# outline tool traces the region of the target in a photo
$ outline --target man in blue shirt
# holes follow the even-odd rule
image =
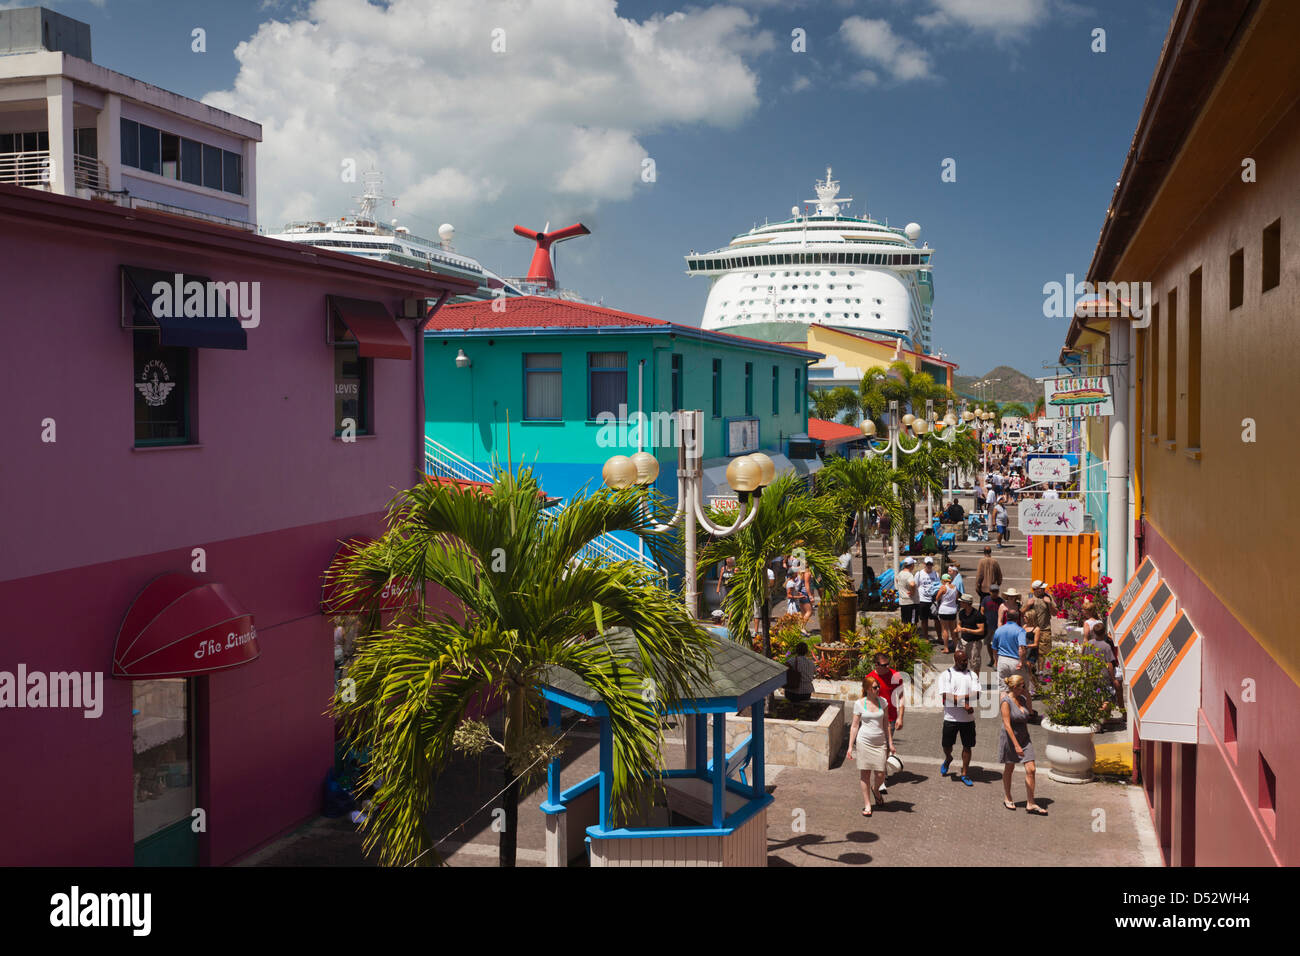
[[[1026,631],[1020,624],[1020,613],[1016,610],[1008,610],[1006,617],[1006,622],[994,632],[992,644],[992,652],[996,660],[998,674],[1002,689],[1006,691],[1006,678],[1015,673],[1025,674],[1026,657],[1028,640]]]

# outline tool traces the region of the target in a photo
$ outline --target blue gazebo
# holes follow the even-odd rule
[[[592,689],[569,670],[551,667],[541,689],[548,704],[549,724],[558,734],[563,707],[599,720],[599,770],[568,789],[562,789],[559,757],[549,762],[547,799],[540,805],[547,818],[547,865],[564,866],[587,851],[592,866],[631,865],[676,866],[766,866],[766,807],[773,801],[764,788],[763,700],[785,682],[786,667],[736,643],[714,637],[712,666],[691,700],[664,714],[682,714],[693,737],[693,766],[667,769],[647,785],[638,819],[618,828],[611,825],[610,798],[613,774],[613,741],[607,710]],[[751,708],[752,730],[729,754],[726,749],[726,718]],[[725,755],[725,760],[708,760],[710,714],[712,719],[712,753]],[[654,806],[652,797],[661,788],[667,799],[667,808]],[[624,629],[610,629],[606,640],[630,636]]]

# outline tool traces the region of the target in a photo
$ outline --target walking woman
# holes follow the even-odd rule
[[[941,579],[941,585],[934,598],[937,609],[940,635],[946,653],[954,653],[957,638],[955,634],[959,595],[956,585],[951,582],[951,576],[945,573]]]
[[[1047,811],[1035,803],[1035,755],[1028,729],[1028,718],[1035,714],[1024,677],[1018,674],[1012,674],[1006,678],[1007,690],[1002,692],[1000,706],[1001,726],[998,745],[998,760],[1004,764],[1003,775],[1004,805],[1009,810],[1018,809],[1012,799],[1011,783],[1015,764],[1024,764],[1027,796],[1026,811],[1032,815],[1047,816]]]
[[[881,686],[878,678],[872,673],[867,673],[862,682],[863,697],[854,704],[854,715],[849,736],[849,749],[855,754],[864,801],[863,816],[871,818],[873,797],[885,779],[888,756],[894,753],[891,724],[887,718],[888,702],[881,694]]]

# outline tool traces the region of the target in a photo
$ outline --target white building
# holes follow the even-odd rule
[[[69,195],[110,200],[125,205],[170,209],[256,227],[256,146],[262,135],[261,125],[92,63],[89,25],[42,8],[34,7],[0,11],[0,183],[24,185]]]

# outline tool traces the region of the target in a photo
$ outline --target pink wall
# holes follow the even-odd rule
[[[341,537],[379,532],[382,510],[397,489],[413,485],[423,418],[417,411],[415,362],[374,359],[373,436],[347,444],[333,438],[333,350],[324,342],[327,294],[381,300],[395,313],[401,297],[437,296],[440,277],[323,252],[312,258],[283,244],[201,224],[0,186],[0,263],[13,433],[0,466],[0,499],[7,503],[0,531],[0,600],[8,619],[0,635],[0,670],[110,671],[113,642],[127,608],[144,585],[163,571],[190,571],[191,548],[205,548],[207,577],[225,583],[255,616],[262,657],[241,668],[200,679],[199,802],[209,812],[203,862],[226,863],[320,809],[321,784],[333,758],[333,722],[324,717],[333,684],[332,626],[319,612],[320,578]],[[8,770],[0,808],[0,864],[131,865],[133,852],[131,684],[105,678],[103,717],[85,720],[80,710],[0,710],[0,766]],[[119,326],[120,264],[261,283],[261,325],[248,330],[248,351],[197,350],[197,446],[134,450],[132,336]],[[42,420],[56,421],[57,442],[41,442]],[[409,341],[413,323],[401,321]]]
[[[320,576],[340,538],[379,531],[379,514],[210,544],[208,565],[225,569],[210,576],[226,585],[255,616],[262,656],[245,666],[208,676],[207,713],[200,713],[197,748],[201,760],[197,801],[208,813],[207,863],[224,864],[319,810],[323,777],[333,761],[333,721],[324,716],[333,690],[333,624],[319,612]],[[23,768],[20,785],[9,787],[5,799],[5,839],[0,842],[0,865],[131,865],[133,848],[132,811],[131,685],[105,676],[103,716],[86,720],[79,711],[19,709],[2,711],[5,733],[0,749],[5,766]],[[141,587],[159,573],[189,568],[188,551],[176,550],[0,584],[0,599],[16,618],[10,633],[40,637],[8,646],[0,667],[11,671],[20,660],[31,670],[110,670],[113,642],[124,613]]]
[[[1300,825],[1294,818],[1294,788],[1300,784],[1300,750],[1295,743],[1294,725],[1300,706],[1300,688],[1295,684],[1149,522],[1144,522],[1145,547],[1202,637],[1202,683],[1199,738],[1196,762],[1195,865],[1300,865]],[[1257,810],[1261,752],[1276,775],[1278,803],[1274,835]],[[1237,745],[1235,759],[1224,745],[1225,697],[1229,693],[1237,709]],[[1243,699],[1245,681],[1253,682],[1254,702]]]

